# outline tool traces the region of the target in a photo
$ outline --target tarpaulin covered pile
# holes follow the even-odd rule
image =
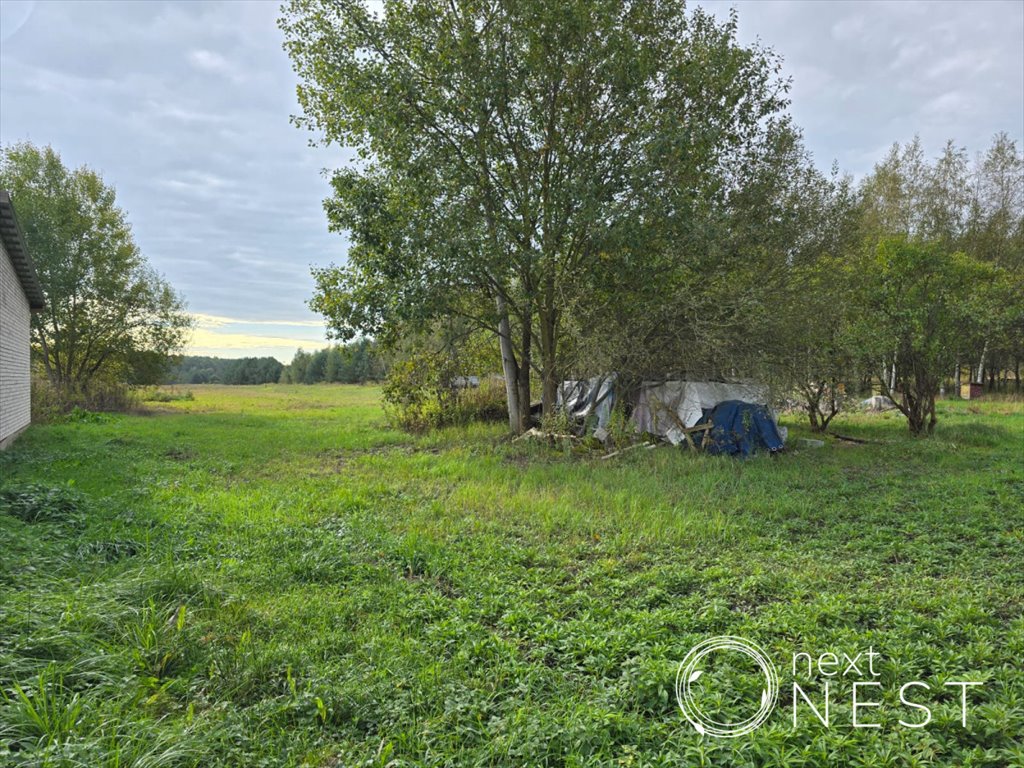
[[[599,429],[607,429],[615,399],[614,382],[616,377],[612,374],[583,380],[571,380],[562,382],[557,391],[556,406],[573,418],[583,423],[589,432]]]
[[[783,449],[783,438],[771,413],[765,406],[736,400],[728,400],[718,404],[704,414],[704,421],[712,422],[712,428],[704,439],[703,450],[711,455],[720,454],[748,456],[758,449],[765,449],[772,453]]]
[[[774,452],[781,449],[785,438],[785,430],[778,427],[768,406],[770,395],[768,387],[759,383],[674,380],[643,383],[633,403],[631,419],[637,432],[661,437],[675,446],[684,443],[687,431],[698,443],[704,434],[691,428],[710,421],[715,425],[705,447],[709,452],[748,455],[759,447]],[[594,434],[603,440],[617,398],[615,373],[588,379],[564,381],[557,391],[557,406],[575,420],[585,434]]]
[[[683,430],[703,422],[703,414],[723,401],[736,400],[759,404],[767,404],[769,400],[769,390],[765,385],[743,382],[717,382],[677,380],[656,383],[648,381],[642,385],[632,417],[639,431],[664,438],[674,445],[678,445],[685,440]]]

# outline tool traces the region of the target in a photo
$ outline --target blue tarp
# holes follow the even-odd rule
[[[711,421],[713,427],[709,432],[704,450],[711,455],[719,454],[748,456],[760,448],[764,448],[773,453],[783,448],[783,442],[773,418],[765,406],[737,400],[730,400],[719,403],[713,408],[704,411],[704,422]]]

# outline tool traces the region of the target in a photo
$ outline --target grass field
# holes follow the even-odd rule
[[[0,764],[100,766],[591,766],[1024,766],[1024,413],[1020,403],[942,403],[935,438],[913,442],[895,414],[837,419],[836,431],[873,440],[739,461],[659,448],[604,461],[505,440],[499,424],[413,437],[387,429],[373,387],[195,387],[195,400],[161,404],[151,416],[79,416],[66,423],[34,427],[0,458],[0,747]],[[758,642],[777,661],[781,688],[777,710],[755,733],[736,739],[701,738],[679,712],[674,689],[677,668],[691,646],[714,635],[738,635]],[[873,648],[880,686],[863,695],[883,703],[858,714],[881,728],[852,728],[850,676],[835,677],[829,728],[803,709],[793,728],[790,658],[796,652],[850,654]],[[700,694],[726,714],[750,715],[750,669],[723,657]],[[931,721],[921,729],[899,724],[923,721],[923,712],[900,704],[899,689],[908,680],[928,683],[908,696],[930,707]],[[961,725],[961,698],[949,680],[983,682],[969,691],[968,727]],[[820,709],[821,681],[800,680]],[[790,436],[805,434],[793,418]]]

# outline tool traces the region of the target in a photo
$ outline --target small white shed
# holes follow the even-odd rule
[[[0,450],[5,449],[31,422],[30,345],[30,331],[31,313],[44,308],[44,296],[32,262],[8,192],[0,189]]]

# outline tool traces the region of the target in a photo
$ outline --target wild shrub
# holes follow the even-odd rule
[[[458,386],[465,373],[461,356],[426,352],[418,352],[393,365],[383,386],[384,409],[390,422],[395,426],[408,432],[419,432],[450,425],[463,425],[476,421],[496,421],[505,419],[507,414],[503,382],[484,377],[477,387]]]
[[[130,412],[138,409],[138,400],[136,395],[126,384],[116,381],[101,381],[92,383],[87,387],[70,393],[69,397],[72,404],[96,412]]]
[[[617,404],[612,410],[607,428],[608,434],[608,440],[615,448],[621,448],[637,441],[639,437],[636,427],[623,407]]]
[[[35,376],[32,382],[32,421],[42,423],[58,421],[75,411],[102,412],[118,412],[125,413],[139,410],[139,396],[128,385],[116,380],[97,380],[82,386],[56,387],[43,376]]]
[[[496,379],[485,378],[480,381],[480,387],[462,389],[456,393],[453,423],[464,424],[475,421],[504,421],[507,417],[507,406],[504,382]]]
[[[104,414],[86,409],[75,405],[61,420],[71,423],[85,423],[92,424],[104,422],[107,418]]]
[[[64,403],[58,391],[44,377],[32,375],[31,384],[31,419],[33,423],[47,423],[58,420],[66,411]]]
[[[443,421],[442,414],[455,394],[450,386],[445,384],[445,378],[452,378],[450,366],[443,364],[430,355],[419,353],[399,362],[393,366],[383,386],[382,395],[386,416],[394,426],[410,432],[420,432],[441,425]]]
[[[550,435],[563,435],[575,433],[576,425],[565,409],[559,408],[550,413],[542,415],[540,427],[542,431]]]

